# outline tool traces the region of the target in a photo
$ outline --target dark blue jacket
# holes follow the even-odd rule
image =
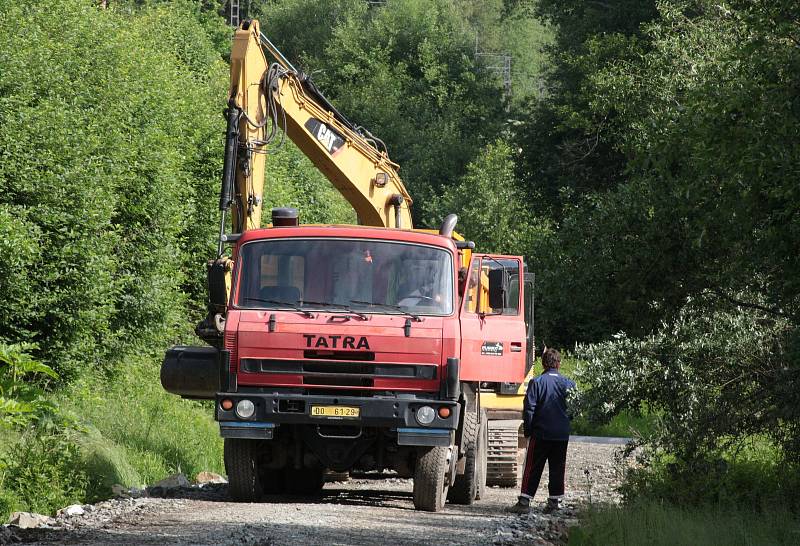
[[[529,383],[523,407],[523,422],[525,437],[532,436],[536,439],[561,441],[569,439],[570,429],[570,418],[567,413],[567,406],[566,401],[567,391],[575,387],[575,383],[569,379],[559,374],[556,369],[547,369],[539,376],[533,379]]]

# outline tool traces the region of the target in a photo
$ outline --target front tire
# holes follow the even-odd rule
[[[232,499],[237,502],[255,502],[261,499],[263,490],[259,474],[257,440],[226,438],[224,442],[224,460],[229,482],[228,487],[229,493]]]
[[[422,448],[419,453],[415,470],[413,488],[413,501],[416,509],[425,511],[436,512],[443,509],[449,488],[449,481],[447,474],[449,467],[448,456],[451,448],[438,446],[429,448]]]

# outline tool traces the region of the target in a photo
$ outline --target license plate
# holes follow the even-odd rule
[[[311,416],[345,418],[358,418],[360,415],[360,407],[334,406],[311,406]]]

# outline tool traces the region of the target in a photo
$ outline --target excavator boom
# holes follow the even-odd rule
[[[236,153],[235,197],[232,218],[234,230],[240,233],[260,226],[263,185],[268,146],[279,130],[283,131],[330,181],[353,207],[362,225],[409,229],[413,228],[410,208],[412,201],[398,173],[398,165],[390,160],[385,150],[379,148],[381,142],[366,131],[351,124],[325,99],[308,78],[297,72],[261,32],[257,21],[246,21],[236,30],[231,56],[231,82],[229,107],[238,114],[238,149]],[[276,60],[270,65],[265,50]]]

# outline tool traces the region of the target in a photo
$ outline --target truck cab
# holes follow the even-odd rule
[[[165,358],[166,375],[184,380],[198,364],[198,351],[205,355],[205,376],[212,378],[201,396],[215,399],[215,415],[225,442],[225,461],[233,497],[251,502],[270,492],[310,493],[322,488],[324,471],[392,471],[415,480],[415,503],[420,509],[438,510],[448,496],[452,502],[472,502],[485,482],[485,416],[481,416],[477,394],[482,380],[520,382],[524,375],[525,328],[522,308],[524,296],[512,281],[522,270],[522,258],[473,254],[464,268],[464,251],[453,238],[419,231],[349,226],[290,226],[250,230],[234,246],[232,283],[224,327],[224,344],[220,350],[176,347]],[[436,476],[424,475],[421,461],[426,455],[433,460]],[[168,379],[163,386],[179,395],[195,394]]]

